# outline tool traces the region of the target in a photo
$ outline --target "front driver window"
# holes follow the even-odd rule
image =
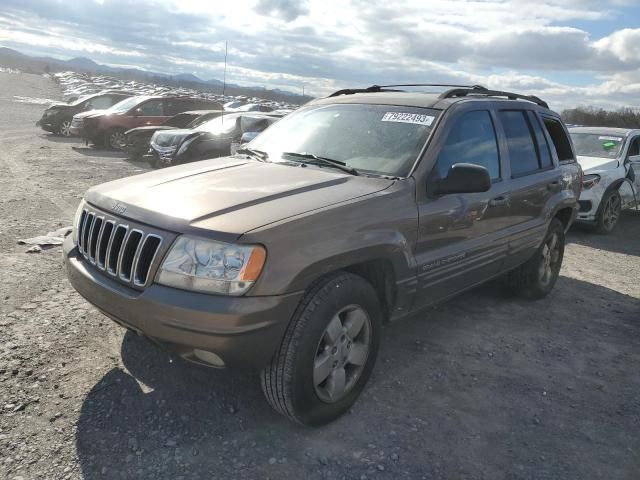
[[[142,116],[163,116],[163,111],[162,100],[151,100],[143,104],[142,104],[140,108]]]
[[[449,133],[446,141],[439,154],[435,167],[435,171],[439,178],[446,178],[450,167],[457,163],[470,163],[485,167],[489,172],[492,181],[499,180],[500,176],[500,165],[497,142],[494,126],[489,112],[484,110],[465,113],[453,126]]]

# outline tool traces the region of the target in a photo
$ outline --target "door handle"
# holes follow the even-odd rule
[[[491,199],[488,203],[490,207],[507,206],[509,205],[509,197],[505,195],[502,195],[495,198]]]
[[[547,189],[554,192],[561,190],[562,186],[561,182],[557,180],[547,184]]]

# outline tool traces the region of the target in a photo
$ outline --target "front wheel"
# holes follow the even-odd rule
[[[71,130],[70,132],[71,126],[71,121],[69,120],[64,120],[60,125],[58,129],[58,134],[64,137],[70,137],[71,135]]]
[[[110,129],[105,133],[104,140],[104,147],[115,150],[123,150],[125,143],[125,132],[121,129]]]
[[[506,278],[509,289],[517,294],[530,299],[540,299],[549,294],[557,281],[562,263],[565,244],[565,238],[564,225],[555,217],[551,222],[543,242],[536,252],[527,262],[508,273]]]
[[[602,200],[602,205],[597,220],[596,227],[596,231],[601,234],[610,234],[616,227],[621,214],[622,206],[621,198],[619,193],[616,189],[606,194]]]
[[[302,300],[288,327],[283,340],[271,363],[261,374],[262,389],[270,405],[280,413],[299,423],[312,426],[325,424],[337,418],[350,408],[364,388],[374,366],[378,351],[382,313],[376,292],[372,286],[361,277],[345,272],[339,272],[326,278],[309,291]]]

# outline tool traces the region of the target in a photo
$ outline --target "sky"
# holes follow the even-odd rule
[[[27,53],[67,58],[82,56],[110,65],[132,66],[171,74],[192,73],[204,79],[223,79],[225,40],[228,44],[227,82],[278,88],[320,96],[341,88],[400,83],[437,83],[480,84],[492,88],[534,94],[548,101],[557,110],[585,105],[607,108],[629,107],[640,108],[640,0],[473,0],[232,0],[81,0],[0,0],[0,45]]]

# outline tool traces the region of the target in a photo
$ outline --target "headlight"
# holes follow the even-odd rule
[[[200,292],[222,294],[235,296],[244,294],[253,284],[261,273],[266,257],[266,250],[260,245],[239,245],[195,238],[188,236],[181,236],[175,242],[164,261],[157,275],[156,282],[163,285]]]
[[[73,227],[72,234],[72,239],[74,244],[77,245],[78,240],[77,235],[79,228],[79,223],[83,210],[85,206],[85,201],[82,199],[76,211],[73,222],[72,227]]]
[[[192,142],[198,137],[196,136],[191,136],[193,137],[189,138],[182,142],[176,154],[176,156],[182,155],[187,149]]]
[[[589,189],[598,184],[601,178],[600,175],[594,174],[588,174],[590,175],[585,175],[583,178],[583,187],[585,190]]]

